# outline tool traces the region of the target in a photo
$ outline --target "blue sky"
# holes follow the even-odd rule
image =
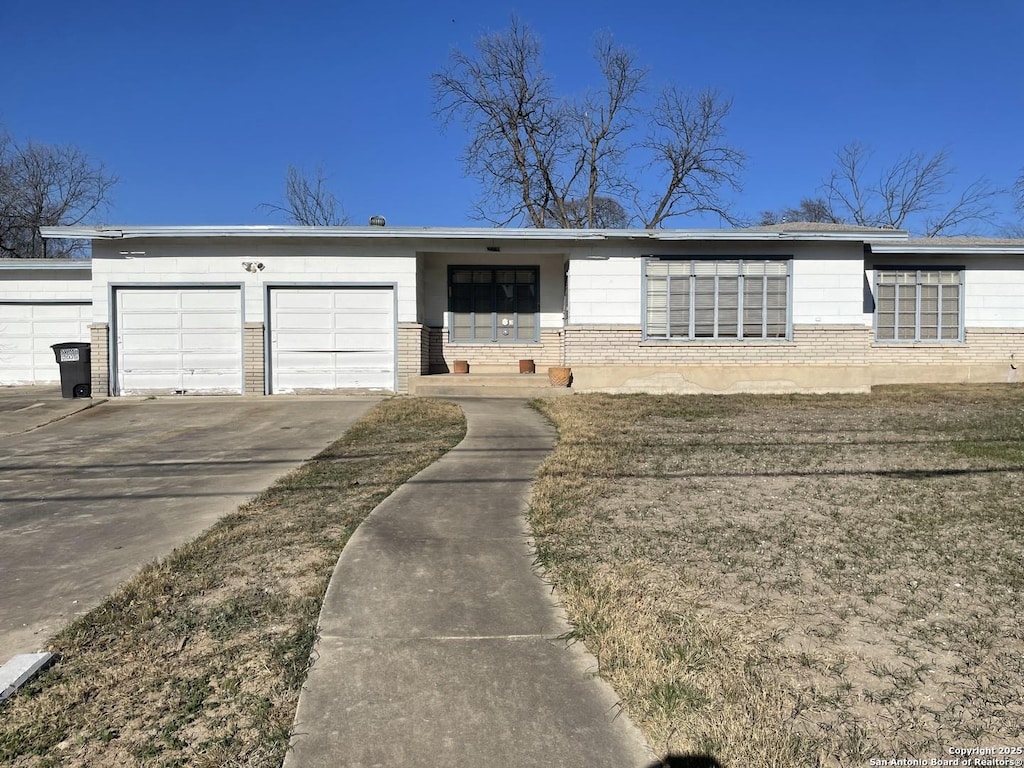
[[[104,224],[274,224],[257,204],[280,199],[286,166],[326,166],[334,189],[355,224],[381,213],[395,226],[477,226],[470,214],[478,189],[464,176],[459,158],[466,137],[456,126],[443,132],[433,113],[430,74],[444,65],[453,46],[467,51],[482,33],[506,28],[513,12],[544,40],[546,67],[563,93],[577,93],[597,83],[591,53],[595,33],[609,31],[650,69],[650,86],[672,82],[692,88],[714,87],[733,99],[728,138],[749,157],[736,209],[749,215],[795,203],[814,192],[831,166],[833,151],[853,139],[873,146],[878,160],[893,160],[911,150],[951,152],[962,185],[984,175],[996,186],[1010,186],[1023,165],[1024,88],[1024,3],[1016,0],[862,0],[856,3],[809,0],[686,2],[487,2],[459,0],[354,4],[350,2],[107,2],[3,0],[4,45],[0,47],[0,71],[4,72],[0,122],[18,138],[77,145],[121,178]],[[673,226],[718,226],[716,221],[675,219]]]

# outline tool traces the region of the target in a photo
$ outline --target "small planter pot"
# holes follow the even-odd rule
[[[534,374],[536,370],[534,359],[521,359],[519,362],[519,374]]]
[[[570,367],[549,367],[548,372],[549,380],[552,386],[561,387],[567,387],[571,385],[572,375]]]
[[[468,361],[464,360],[455,360],[453,363],[453,374],[468,374],[469,370],[469,366]]]

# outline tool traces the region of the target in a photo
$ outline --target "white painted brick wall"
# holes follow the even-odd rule
[[[575,259],[569,263],[568,293],[569,324],[576,325],[605,324],[635,324],[639,322],[641,310],[642,270],[642,260],[638,257],[616,257],[602,260]]]
[[[375,248],[372,256],[352,246],[335,245],[329,254],[309,255],[310,249],[325,250],[321,244],[295,244],[282,240],[276,244],[248,241],[190,241],[184,246],[172,242],[133,240],[130,244],[94,242],[93,294],[95,322],[109,322],[109,285],[114,284],[195,285],[210,284],[241,284],[244,288],[245,322],[264,322],[265,285],[286,283],[397,284],[398,322],[413,322],[416,318],[416,255],[396,247],[382,246]],[[241,263],[247,261],[262,262],[265,269],[254,273],[245,271]],[[145,251],[145,255],[129,259],[117,257],[119,250]],[[186,247],[197,255],[187,257],[175,255]]]
[[[793,265],[793,324],[831,325],[856,323],[865,324],[864,297],[863,255],[858,250],[850,250],[846,258],[815,259],[795,258]]]

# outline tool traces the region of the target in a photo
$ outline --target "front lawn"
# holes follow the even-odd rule
[[[1024,747],[1024,534],[1024,387],[883,388],[865,396],[581,396],[540,401],[536,406],[559,428],[559,446],[542,468],[530,511],[540,560],[560,591],[578,636],[598,658],[600,669],[659,753],[709,753],[727,766],[865,766],[871,758],[949,758],[950,747]]]

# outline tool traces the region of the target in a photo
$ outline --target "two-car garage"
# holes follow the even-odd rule
[[[245,390],[245,289],[242,285],[166,286],[135,286],[113,288],[115,314],[114,391],[118,394],[238,394]],[[271,393],[347,390],[395,390],[395,300],[392,286],[354,285],[264,285],[263,290],[266,392]]]

